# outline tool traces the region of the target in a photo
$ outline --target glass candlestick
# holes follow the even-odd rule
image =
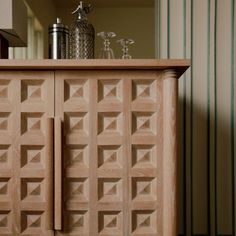
[[[120,43],[123,48],[122,47],[123,56],[122,54],[122,59],[132,59],[132,57],[133,56],[129,55],[129,45],[131,45],[135,43],[135,41],[131,39],[121,39],[116,42],[119,43]]]

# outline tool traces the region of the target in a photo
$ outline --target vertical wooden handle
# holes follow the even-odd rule
[[[54,223],[54,229],[57,230],[62,230],[62,125],[61,118],[57,117],[56,116],[54,125],[55,127],[55,142],[54,151],[55,155],[54,156],[55,170],[55,174],[54,179],[55,177],[54,202],[54,216],[55,214]]]
[[[53,200],[53,173],[53,166],[54,162],[53,153],[53,143],[54,139],[53,135],[54,131],[54,119],[52,118],[47,118],[46,123],[46,135],[45,146],[46,154],[45,152],[46,162],[45,160],[46,166],[46,171],[45,175],[46,183],[46,190],[45,188],[46,194],[46,213],[45,211],[46,219],[46,224],[45,226],[47,230],[53,230],[53,223],[54,225],[53,218],[53,205],[54,207]]]

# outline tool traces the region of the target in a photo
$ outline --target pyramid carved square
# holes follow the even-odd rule
[[[122,212],[120,211],[101,211],[99,212],[98,213],[98,221],[99,235],[113,235],[122,234],[122,220],[123,222],[122,216]]]
[[[0,169],[10,168],[12,164],[12,151],[11,146],[7,145],[0,145]]]
[[[0,211],[0,235],[5,235],[3,234],[12,235],[12,216],[10,211]]]
[[[102,202],[113,202],[118,201],[118,202],[122,200],[122,179],[118,178],[99,178],[98,181],[98,200]]]
[[[133,235],[138,235],[140,234],[145,235],[153,233],[157,233],[156,222],[157,218],[156,215],[156,211],[152,210],[134,210],[132,213],[132,231]]]
[[[86,168],[86,170],[89,166],[89,152],[88,145],[68,145],[65,150],[65,164],[66,168]]]
[[[66,197],[67,201],[72,202],[88,202],[89,200],[89,182],[87,178],[68,178],[66,182],[66,190],[65,188]]]
[[[0,178],[0,201],[7,201],[7,203],[10,199],[10,191],[11,179],[9,178]]]
[[[2,80],[1,78],[0,83],[0,102],[4,102],[5,101],[10,100],[9,93],[10,80]]]
[[[146,177],[133,177],[132,180],[132,199],[135,201],[155,201],[157,196],[157,187],[156,178]]]
[[[0,133],[1,131],[5,132],[9,132],[11,129],[11,113],[7,112],[0,112]]]
[[[83,136],[87,136],[89,132],[89,122],[88,113],[84,112],[69,112],[65,113],[65,123],[66,133],[69,134],[73,134],[71,133],[77,134]]]
[[[98,146],[98,167],[102,169],[121,169],[123,160],[122,159],[123,157],[122,150],[121,146],[117,145],[101,145],[103,146]]]
[[[103,101],[111,101],[122,102],[122,81],[120,80],[116,80],[99,80],[98,83],[98,102]]]
[[[102,112],[98,114],[98,134],[107,135],[121,135],[123,130],[122,117],[121,113],[117,112]]]
[[[44,213],[40,211],[25,211],[21,212],[21,232],[25,234],[31,234],[42,233],[42,229],[44,224]]]
[[[75,233],[79,234],[79,233],[83,234],[88,233],[89,229],[89,215],[88,211],[69,211],[67,214],[65,228],[66,226],[67,231],[71,233]]]
[[[45,186],[44,179],[38,178],[25,178],[21,179],[21,199],[22,201],[35,202],[43,202],[45,199]]]
[[[21,166],[22,168],[37,169],[43,169],[45,168],[44,164],[45,152],[44,146],[36,145],[32,145],[26,146],[28,145],[25,145],[21,146]]]
[[[133,80],[132,87],[132,94],[133,100],[141,101],[154,102],[156,101],[156,97],[157,91],[156,81],[154,80]]]
[[[44,129],[43,117],[44,113],[22,113],[21,116],[21,134],[27,133],[27,132],[31,133],[35,133],[38,132],[42,133]]]
[[[80,79],[70,79],[64,81],[64,101],[73,100],[71,101],[79,100],[83,100],[87,102],[89,101],[89,82],[88,80]]]
[[[22,80],[21,83],[21,100],[22,102],[26,101],[33,102],[38,102],[43,101],[45,100],[44,85],[45,81],[43,80]]]
[[[150,112],[133,112],[132,115],[132,132],[133,134],[150,135],[155,135],[156,133],[157,124],[156,113]]]
[[[156,166],[157,159],[156,152],[156,147],[153,145],[133,145],[132,148],[132,164],[133,168],[141,168],[143,169],[148,168],[155,168]]]

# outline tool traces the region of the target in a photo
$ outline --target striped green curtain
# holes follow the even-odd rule
[[[235,65],[236,61],[235,40],[236,19],[235,15],[236,5],[234,0],[156,0],[156,58],[191,58],[193,67],[180,79],[179,102],[180,107],[179,122],[179,196],[179,233],[183,235],[236,235],[236,161],[235,157],[236,141],[236,98]]]

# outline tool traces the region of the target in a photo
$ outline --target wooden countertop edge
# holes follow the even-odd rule
[[[189,67],[191,63],[190,60],[174,59],[168,60],[146,59],[139,59],[123,60],[119,59],[107,60],[102,59],[84,60],[51,60],[47,59],[41,60],[12,60],[0,59],[0,70],[27,70],[31,69],[50,70],[76,70],[74,69],[81,70],[89,69],[96,70],[100,70],[104,69],[108,70],[110,69],[125,70],[133,69],[140,70],[155,70],[174,69],[178,70],[179,76],[183,74]]]

